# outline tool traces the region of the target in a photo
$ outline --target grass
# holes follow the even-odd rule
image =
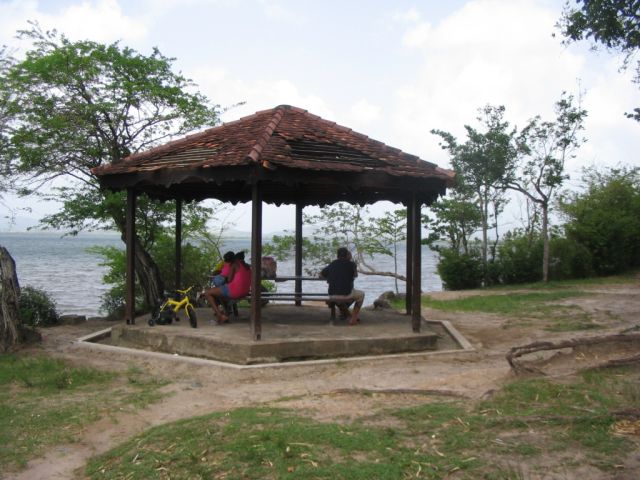
[[[444,311],[469,312],[482,312],[513,317],[506,323],[505,328],[529,324],[535,321],[545,330],[555,332],[595,329],[601,327],[592,321],[591,315],[576,305],[568,304],[564,300],[581,297],[590,294],[584,287],[609,284],[622,284],[634,281],[635,274],[560,281],[492,287],[483,290],[481,294],[448,300],[439,300],[423,295],[422,302],[423,306]],[[395,308],[404,309],[404,300],[396,300],[392,302]],[[502,293],[507,289],[512,291],[506,294]]]
[[[72,367],[60,360],[42,356],[2,355],[0,359],[0,472],[24,467],[29,460],[38,456],[53,446],[73,442],[83,427],[98,420],[114,409],[126,409],[142,407],[159,398],[158,389],[163,383],[145,377],[142,373],[131,369],[126,375],[126,383],[122,381],[120,374],[93,369]]]
[[[584,468],[585,464],[606,473],[622,462],[633,443],[614,434],[615,419],[611,412],[638,405],[640,369],[627,368],[608,371],[589,372],[569,383],[560,383],[547,379],[520,380],[509,384],[490,400],[478,402],[436,401],[408,408],[386,410],[349,424],[319,422],[285,409],[265,408],[246,408],[194,418],[154,428],[107,453],[91,460],[84,473],[92,479],[148,478],[153,479],[199,479],[210,478],[239,479],[353,479],[445,478],[456,471],[456,478],[527,478],[525,467],[547,475],[570,478],[572,466]]]

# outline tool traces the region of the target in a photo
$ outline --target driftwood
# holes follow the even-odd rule
[[[5,247],[0,246],[0,352],[5,352],[9,350],[19,343],[22,333],[22,327],[19,312],[19,305],[20,289],[15,267],[15,262]]]
[[[537,369],[524,365],[515,359],[534,352],[554,350],[607,343],[612,342],[640,342],[640,333],[620,333],[610,335],[579,338],[555,342],[546,341],[536,342],[527,345],[511,348],[506,357],[509,364],[514,372],[519,373],[529,372],[530,373],[544,373]],[[634,364],[640,362],[640,354],[627,358],[611,360],[595,368],[602,368]]]

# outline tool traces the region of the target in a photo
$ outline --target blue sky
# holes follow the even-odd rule
[[[621,59],[606,52],[591,52],[587,45],[562,46],[560,39],[551,37],[565,1],[544,0],[394,1],[192,0],[95,0],[73,1],[0,0],[0,43],[22,48],[14,37],[16,29],[27,27],[27,20],[37,20],[44,28],[56,28],[72,39],[90,39],[103,42],[119,41],[145,54],[155,45],[166,55],[176,57],[176,67],[198,84],[201,91],[222,107],[247,102],[224,113],[224,122],[281,104],[292,104],[447,168],[448,160],[430,129],[438,128],[462,137],[464,124],[474,124],[477,110],[487,104],[506,105],[508,119],[519,127],[536,114],[548,118],[562,91],[584,91],[583,103],[589,114],[585,133],[589,140],[567,167],[572,176],[569,186],[577,186],[580,167],[594,165],[639,165],[636,152],[640,151],[640,125],[624,117],[623,113],[640,104],[640,92],[628,73],[619,72]],[[290,209],[265,208],[265,231],[290,228],[294,220]],[[249,230],[249,208],[239,207],[231,215],[240,230]],[[37,217],[57,207],[34,203],[32,216]],[[504,223],[517,225],[517,212],[510,213]],[[377,213],[392,206],[385,204],[373,207]]]

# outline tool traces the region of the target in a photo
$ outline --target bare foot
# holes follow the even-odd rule
[[[219,325],[223,324],[229,321],[229,317],[226,315],[222,314],[216,318],[218,319],[216,320]]]
[[[360,321],[358,317],[356,317],[352,316],[349,322],[350,327],[351,326],[354,326],[360,323]]]

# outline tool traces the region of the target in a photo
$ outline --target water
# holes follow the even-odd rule
[[[118,234],[87,234],[74,237],[62,237],[56,233],[0,233],[0,245],[5,246],[16,262],[16,268],[21,287],[29,285],[47,291],[55,301],[61,314],[78,314],[90,316],[100,315],[101,296],[111,287],[101,282],[107,268],[99,265],[103,260],[101,256],[87,251],[91,246],[113,246],[125,248]],[[356,288],[364,290],[366,294],[365,304],[370,304],[383,292],[396,289],[394,279],[389,277],[371,276],[360,274],[355,283]],[[426,247],[422,249],[422,290],[427,291],[438,291],[442,289],[442,283],[436,272],[437,255]],[[391,257],[380,256],[369,262],[381,271],[393,271],[393,261]],[[250,250],[250,240],[227,240],[222,250]],[[310,281],[303,284],[303,289],[308,292],[326,292],[326,282]],[[286,276],[295,274],[293,260],[278,263],[278,274]],[[283,282],[276,284],[279,292],[293,292],[294,282]],[[403,247],[399,253],[399,272],[404,273],[405,258]],[[399,282],[399,290],[404,292],[404,282]]]

